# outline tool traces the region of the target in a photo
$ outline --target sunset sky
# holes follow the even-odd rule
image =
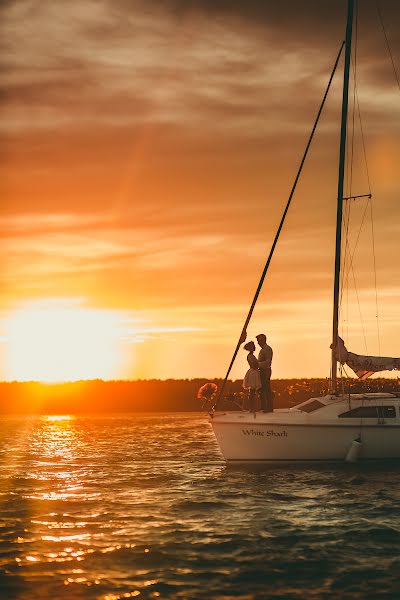
[[[343,0],[218,1],[23,0],[1,3],[2,118],[1,123],[1,250],[0,379],[181,378],[224,376],[238,338],[344,34],[347,3]],[[249,331],[249,339],[264,331],[274,349],[273,377],[329,376],[333,269],[342,70],[341,64]],[[373,200],[381,355],[400,356],[400,277],[399,254],[400,181],[400,95],[374,1],[361,0],[358,22],[357,81]],[[367,347],[364,340],[353,279],[343,299],[344,339],[353,352],[378,354],[371,227],[368,210],[353,262]],[[396,0],[379,1],[396,67],[400,75],[400,3]],[[369,193],[357,114],[355,120],[353,194]],[[366,202],[361,200],[353,207],[349,246],[355,245]],[[245,353],[241,351],[232,375],[240,378],[246,370]]]

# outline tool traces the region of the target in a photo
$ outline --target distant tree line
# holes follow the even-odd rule
[[[202,401],[197,398],[198,389],[208,381],[221,385],[221,380],[194,379],[176,380],[161,380],[111,381],[94,380],[57,384],[46,384],[35,382],[0,382],[0,414],[63,414],[129,412],[140,412],[197,411],[201,410]],[[329,380],[325,379],[276,379],[271,383],[275,396],[274,405],[278,408],[293,406],[313,396],[320,396],[328,393]],[[353,393],[370,392],[400,392],[399,380],[378,378],[361,382],[354,379],[342,381],[344,391]],[[240,404],[246,399],[241,380],[227,382],[226,396]],[[227,408],[228,404],[224,400],[219,408]]]

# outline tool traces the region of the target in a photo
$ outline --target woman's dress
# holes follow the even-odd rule
[[[258,361],[254,354],[248,353],[247,360],[250,367],[246,373],[242,385],[244,389],[257,389],[261,388],[261,382],[260,373],[258,367]]]

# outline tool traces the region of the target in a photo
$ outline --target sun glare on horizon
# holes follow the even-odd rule
[[[120,375],[123,361],[120,331],[120,315],[110,310],[101,310],[57,303],[48,302],[16,309],[5,321],[5,362],[4,375],[7,380],[28,381],[36,381],[50,383],[88,379],[114,379]]]

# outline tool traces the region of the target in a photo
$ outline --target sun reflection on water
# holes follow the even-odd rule
[[[55,469],[55,474],[58,479],[70,473],[68,469],[62,470],[62,461],[71,461],[77,457],[82,442],[80,432],[75,423],[75,417],[72,415],[47,415],[41,417],[37,427],[34,432],[31,448],[33,452],[38,454],[38,459],[49,461],[60,461],[60,468]],[[50,474],[46,472],[46,477]]]
[[[3,559],[9,571],[36,584],[42,579],[50,578],[52,586],[62,585],[63,593],[59,587],[53,597],[77,597],[79,593],[98,598],[157,597],[159,578],[153,567],[159,556],[154,550],[154,541],[164,532],[170,536],[180,524],[181,515],[175,514],[171,517],[157,511],[159,489],[169,488],[175,478],[179,460],[165,463],[173,474],[163,473],[164,463],[143,469],[148,457],[158,455],[160,438],[170,441],[169,432],[175,428],[174,424],[167,425],[167,437],[163,436],[164,418],[149,424],[140,417],[112,417],[107,419],[56,414],[33,417],[25,427],[23,436],[9,436],[4,474],[7,468],[7,502],[11,498],[15,506],[3,520],[10,526],[14,556]],[[127,581],[121,586],[115,586],[116,578],[124,577],[128,570]],[[186,529],[186,533],[199,529],[197,525]],[[175,448],[179,436],[170,440]],[[16,424],[14,431],[18,433],[20,425]],[[193,475],[191,471],[188,476],[191,482]],[[13,520],[13,514],[18,515],[18,520]]]
[[[53,422],[62,421],[69,421],[75,418],[75,416],[71,415],[46,415],[46,416],[42,418],[47,421]]]
[[[23,494],[22,498],[35,510],[35,515],[30,520],[30,526],[33,531],[33,540],[28,540],[24,535],[18,538],[19,545],[29,541],[29,552],[20,554],[16,562],[20,566],[39,563],[62,563],[79,562],[95,551],[91,546],[92,533],[87,529],[91,522],[89,510],[86,518],[71,517],[65,509],[65,503],[86,501],[94,496],[87,490],[87,482],[92,472],[83,459],[87,446],[86,430],[80,426],[73,415],[43,415],[37,419],[30,433],[27,445],[31,467],[29,475],[30,484],[28,493]]]

